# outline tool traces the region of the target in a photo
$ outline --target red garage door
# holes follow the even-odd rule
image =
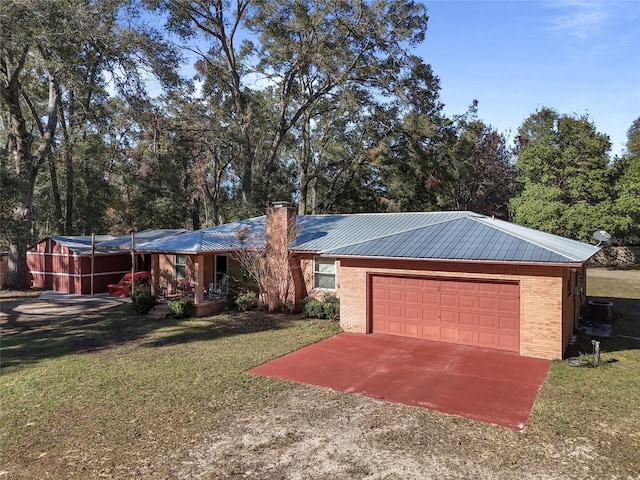
[[[371,275],[370,280],[370,314],[372,332],[504,350],[519,352],[519,287],[518,283],[467,280]]]

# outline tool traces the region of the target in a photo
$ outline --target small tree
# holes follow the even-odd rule
[[[248,227],[236,231],[238,246],[232,253],[231,257],[240,264],[243,272],[257,289],[259,306],[270,311],[293,311],[295,307],[295,288],[294,275],[298,275],[302,278],[299,264],[288,247],[288,241],[280,242],[279,246],[267,241],[266,231],[262,228],[254,230]],[[288,240],[295,237],[295,215],[288,222],[286,232]],[[272,221],[268,217],[267,222]]]
[[[238,241],[238,245],[231,254],[231,257],[240,264],[243,274],[256,289],[260,300],[263,299],[265,291],[264,279],[264,259],[265,255],[264,246],[264,231],[252,231],[249,227],[245,227],[235,232]]]

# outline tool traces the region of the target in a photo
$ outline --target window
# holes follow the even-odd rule
[[[331,258],[326,258],[314,257],[314,288],[320,289],[335,290],[336,278],[335,259]]]
[[[174,262],[175,275],[175,279],[186,279],[186,255],[175,255]]]

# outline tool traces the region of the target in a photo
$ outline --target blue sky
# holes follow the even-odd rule
[[[640,1],[559,0],[555,1],[424,1],[430,18],[425,42],[415,50],[432,68],[441,81],[441,97],[445,105],[445,112],[450,115],[464,113],[475,98],[479,101],[478,117],[501,132],[514,134],[522,122],[539,107],[549,107],[566,114],[588,114],[599,132],[609,135],[613,145],[612,154],[620,154],[624,149],[627,131],[634,120],[640,116]]]

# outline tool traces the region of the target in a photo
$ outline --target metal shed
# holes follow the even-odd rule
[[[95,235],[95,240],[92,247],[92,236],[49,236],[41,240],[27,252],[27,283],[33,287],[73,294],[91,294],[92,259],[93,257],[93,293],[106,292],[109,284],[118,283],[124,274],[131,272],[132,261],[131,250],[131,236]],[[148,242],[182,233],[183,229],[150,229],[134,234],[137,246],[141,246]],[[142,255],[137,261],[136,270],[150,270],[150,264]]]
[[[51,236],[43,239],[27,252],[27,281],[33,287],[65,293],[80,294],[91,294],[91,270],[92,248],[91,236]],[[106,292],[108,284],[118,282],[121,277],[131,269],[131,258],[128,252],[114,251],[96,251],[94,255],[94,293]],[[96,235],[96,243],[114,239],[114,237],[106,235]]]

